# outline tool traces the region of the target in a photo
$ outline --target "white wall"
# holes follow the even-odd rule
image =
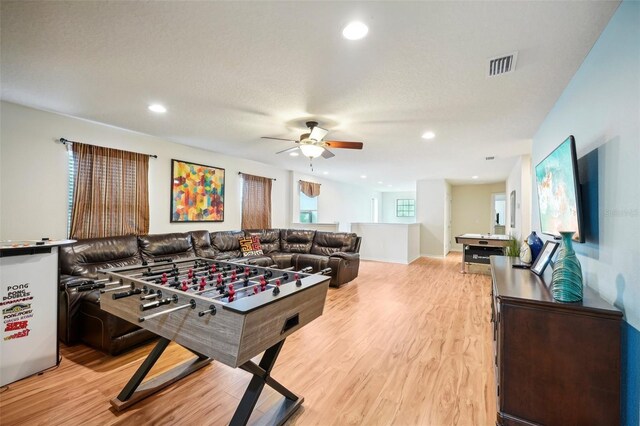
[[[445,205],[447,197],[447,183],[442,179],[435,179],[433,180],[423,180],[417,181],[416,190],[416,222],[420,222],[420,250],[422,256],[441,257],[445,255],[446,246],[445,242],[448,237],[446,230],[446,212]]]
[[[371,198],[377,198],[380,207],[380,192],[374,191],[363,186],[334,181],[296,172],[290,172],[291,201],[291,215],[293,223],[299,222],[299,180],[307,181],[321,184],[320,194],[318,198],[318,223],[338,223],[340,231],[351,232],[351,222],[372,222]]]
[[[452,201],[451,210],[451,228],[452,250],[458,251],[462,251],[462,245],[455,243],[455,236],[467,233],[477,233],[486,234],[492,232],[492,223],[496,221],[492,216],[492,194],[497,193],[504,193],[505,189],[505,183],[490,184],[452,185],[451,196]]]
[[[381,195],[382,200],[381,205],[381,223],[416,223],[416,217],[396,217],[396,200],[401,199],[416,199],[416,191],[403,191],[401,192],[382,192]]]
[[[419,238],[420,230],[420,225],[416,223],[411,224],[367,223],[352,223],[352,231],[362,237],[360,252],[360,259],[387,262],[409,264],[420,256]]]
[[[444,249],[444,253],[445,257],[451,250],[452,238],[452,186],[449,182],[445,182],[445,186],[444,217],[445,222]]]
[[[506,205],[507,209],[506,218],[506,225],[507,233],[519,239],[526,238],[530,233],[532,229],[531,222],[531,211],[532,177],[531,158],[528,154],[519,158],[511,171],[506,183]],[[516,192],[516,208],[515,212],[511,212],[510,193],[515,190]],[[511,218],[515,213],[515,227],[511,227]]]
[[[268,165],[177,144],[158,138],[97,123],[2,102],[0,143],[2,151],[0,178],[0,197],[3,208],[0,213],[0,239],[36,239],[43,237],[58,239],[65,238],[67,231],[67,202],[68,156],[65,146],[54,141],[61,137],[86,143],[158,155],[158,159],[149,159],[150,233],[180,232],[198,229],[219,230],[239,229],[241,224],[241,182],[238,171],[275,178],[272,193],[272,226],[285,228],[291,222],[290,205],[291,183],[288,172]],[[173,158],[219,167],[226,169],[225,182],[225,221],[220,223],[169,223],[170,204],[171,162]]]
[[[623,310],[628,324],[623,333],[622,387],[623,391],[622,424],[633,425],[640,424],[640,324],[640,87],[640,2],[624,0],[580,67],[540,127],[533,140],[532,164],[537,164],[570,134],[575,135],[578,158],[594,152],[598,162],[598,205],[585,206],[589,215],[598,215],[598,240],[588,239],[586,243],[574,245],[582,266],[585,285],[594,289],[604,298]],[[537,192],[532,181],[532,221],[535,229],[539,229],[539,215],[537,207]]]

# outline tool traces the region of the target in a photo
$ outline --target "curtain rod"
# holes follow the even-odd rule
[[[245,175],[256,176],[254,175],[253,175],[241,172],[238,172],[238,175],[242,175],[247,174]],[[273,180],[274,181],[278,180],[275,178],[271,178],[265,177],[264,178]]]
[[[68,143],[79,143],[81,142],[71,141],[70,140],[63,138],[59,138],[59,142],[65,145]],[[142,155],[147,155],[151,158],[158,158],[157,155],[149,154],[144,154]]]
[[[299,182],[303,182],[312,183],[319,185],[323,185],[322,184],[314,182],[306,181],[305,181],[301,179],[300,178]]]

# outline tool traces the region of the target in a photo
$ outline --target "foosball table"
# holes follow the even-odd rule
[[[160,340],[118,396],[110,402],[116,410],[122,410],[215,360],[234,368],[238,367],[254,375],[230,423],[235,426],[247,424],[265,383],[284,396],[281,402],[259,421],[268,424],[283,424],[303,402],[303,398],[295,394],[271,377],[270,373],[287,336],[304,326],[322,314],[330,279],[327,269],[311,275],[310,267],[299,271],[198,258],[184,260],[157,262],[153,264],[117,268],[99,271],[107,277],[82,285],[79,291],[99,288],[101,292],[100,305],[103,310],[142,327],[160,336]],[[143,383],[144,379],[172,340],[193,352],[197,357]],[[251,359],[264,352],[259,364],[254,363]]]

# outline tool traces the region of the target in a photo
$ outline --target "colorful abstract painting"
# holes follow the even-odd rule
[[[224,203],[225,173],[224,169],[187,162],[173,159],[172,161],[171,222],[224,222]]]

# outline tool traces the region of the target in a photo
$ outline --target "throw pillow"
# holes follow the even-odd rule
[[[261,246],[259,236],[255,235],[250,237],[240,238],[239,241],[241,250],[244,257],[260,255],[264,254]]]

